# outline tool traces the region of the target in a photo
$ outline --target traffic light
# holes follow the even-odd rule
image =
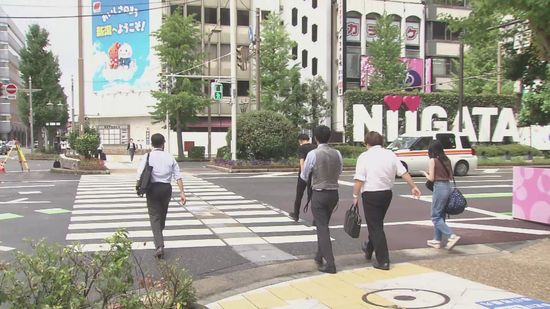
[[[247,51],[244,46],[241,46],[237,47],[237,64],[240,69],[244,71],[247,69]]]
[[[223,96],[223,84],[222,84],[218,82],[212,82],[211,85],[211,98],[217,101],[221,101]]]

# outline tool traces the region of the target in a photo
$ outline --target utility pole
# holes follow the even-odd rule
[[[458,92],[459,90],[458,103],[458,132],[462,132],[463,113],[462,109],[464,97],[464,39],[464,31],[459,36],[460,43],[459,48],[459,87]]]
[[[30,75],[28,78],[28,84],[29,88],[27,89],[20,89],[19,91],[27,93],[28,91],[29,95],[29,117],[30,137],[31,141],[30,142],[30,153],[32,154],[34,146],[34,140],[33,121],[34,123],[33,114],[33,113],[32,92],[37,92],[43,90],[41,89],[32,89],[32,78]]]
[[[260,71],[260,40],[261,42],[260,35],[260,20],[261,22],[260,8],[256,8],[256,21],[255,42],[256,48],[255,52],[256,52],[255,56],[256,68],[256,87],[255,91],[256,95],[256,110],[260,111],[260,90],[261,84]]]
[[[236,122],[237,114],[237,104],[238,106],[237,97],[237,57],[236,53],[237,47],[237,9],[236,0],[230,0],[230,46],[231,54],[230,58],[231,72],[231,102],[232,106],[231,113],[231,148],[232,160],[236,160],[237,142],[237,126]]]
[[[501,63],[502,59],[501,48],[501,41],[497,42],[497,94],[500,95],[502,94],[502,74]]]
[[[166,149],[169,154],[171,154],[170,148],[170,129],[169,114],[169,110],[167,105],[166,107],[166,117],[165,121],[166,125]],[[175,78],[173,77],[165,76],[165,86],[164,84],[165,92],[166,94],[170,94],[170,86],[169,88],[170,83],[168,82],[168,78]]]
[[[208,113],[207,117],[208,125],[208,139],[207,148],[208,158],[210,161],[212,157],[211,148],[212,125],[211,114],[211,103],[210,103],[207,108],[207,113]],[[208,65],[207,63],[208,76],[212,75],[211,74],[211,56],[210,52],[211,42],[211,38],[214,33],[220,33],[221,31],[220,29],[214,28],[215,29],[211,29],[210,33],[208,34],[207,43],[207,49]],[[211,97],[211,81],[209,78],[209,82],[207,86],[208,97]]]
[[[30,75],[28,79],[29,87],[29,116],[30,132],[31,144],[30,149],[30,153],[32,154],[33,152],[34,144],[34,140],[33,121],[33,113],[32,94],[33,93],[32,86],[32,78]]]
[[[71,132],[74,132],[75,123],[74,114],[74,76],[71,76]]]
[[[83,132],[84,126],[85,108],[84,99],[84,71],[83,48],[83,23],[82,18],[83,11],[82,9],[83,5],[82,0],[79,0],[78,3],[78,62],[79,96],[79,120],[80,132]]]

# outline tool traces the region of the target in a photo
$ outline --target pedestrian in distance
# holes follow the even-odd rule
[[[127,150],[130,156],[131,163],[132,161],[133,163],[133,159],[137,148],[135,143],[134,143],[132,138],[131,137],[127,145]]]
[[[315,129],[314,134],[318,147],[308,153],[304,163],[304,168],[300,175],[302,181],[307,181],[311,173],[311,185],[312,189],[311,198],[311,208],[316,227],[318,249],[314,259],[318,267],[319,271],[327,273],[336,273],[335,263],[330,236],[329,223],[332,214],[339,200],[338,187],[339,189],[338,180],[343,168],[343,161],[340,152],[328,146],[328,142],[331,135],[331,130],[327,126],[321,125]]]
[[[373,262],[373,267],[382,270],[389,270],[390,266],[390,261],[386,236],[384,230],[384,219],[392,199],[392,190],[396,176],[401,176],[407,183],[411,189],[412,195],[419,199],[421,193],[404,166],[394,153],[390,150],[383,148],[384,137],[376,131],[370,131],[365,136],[365,142],[367,150],[360,155],[357,160],[354,178],[353,197],[353,205],[358,208],[358,203],[359,195],[361,194],[365,219],[368,230],[368,239],[361,246],[367,260],[371,260],[374,252],[376,258]]]
[[[300,134],[298,137],[299,148],[298,149],[298,156],[300,165],[300,169],[298,174],[296,192],[295,200],[294,205],[294,211],[288,215],[296,222],[300,221],[299,220],[300,211],[303,195],[307,187],[307,181],[302,180],[300,176],[301,173],[304,169],[304,163],[308,153],[316,147],[310,142],[310,137],[306,134]],[[308,201],[310,198],[310,193],[308,189]]]
[[[455,235],[450,227],[445,223],[445,208],[452,190],[450,182],[453,173],[450,159],[445,155],[443,146],[439,140],[434,140],[429,143],[428,151],[429,161],[428,172],[422,171],[424,175],[428,180],[433,181],[433,191],[431,209],[431,219],[434,226],[434,235],[433,239],[427,241],[427,246],[439,249],[442,247],[442,235],[447,236],[447,240],[446,249],[451,250],[457,243],[460,239],[460,236]]]
[[[149,154],[149,165],[153,167],[151,185],[146,194],[146,199],[149,217],[154,239],[155,249],[156,247],[155,256],[161,260],[164,256],[164,243],[163,232],[165,225],[169,203],[172,197],[172,179],[176,180],[180,192],[179,196],[181,205],[185,205],[186,199],[183,182],[179,167],[173,156],[169,153],[164,151],[165,139],[162,134],[156,133],[151,136],[151,143],[153,147]],[[147,159],[147,154],[142,159],[138,168],[137,173],[138,185],[139,179],[145,167]]]

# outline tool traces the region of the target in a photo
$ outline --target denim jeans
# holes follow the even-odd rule
[[[453,233],[450,227],[446,224],[445,219],[445,208],[449,198],[451,191],[451,185],[449,181],[435,181],[432,199],[431,215],[431,219],[433,223],[434,227],[434,240],[441,241],[443,234],[449,236]]]

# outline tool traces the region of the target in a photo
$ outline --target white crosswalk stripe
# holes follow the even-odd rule
[[[182,208],[174,198],[170,203],[164,234],[166,248],[192,248],[271,244],[303,243],[316,241],[315,228],[294,222],[283,213],[256,200],[247,199],[212,183],[185,173],[184,178],[187,201],[186,206]],[[135,174],[121,174],[119,175],[83,175],[77,189],[66,240],[80,245],[83,251],[92,251],[109,250],[109,245],[105,243],[105,239],[113,235],[117,229],[125,228],[132,242],[132,248],[136,250],[147,249],[154,249],[153,240],[145,198],[136,196],[134,188],[135,184]],[[173,185],[173,196],[179,194],[177,186]]]

